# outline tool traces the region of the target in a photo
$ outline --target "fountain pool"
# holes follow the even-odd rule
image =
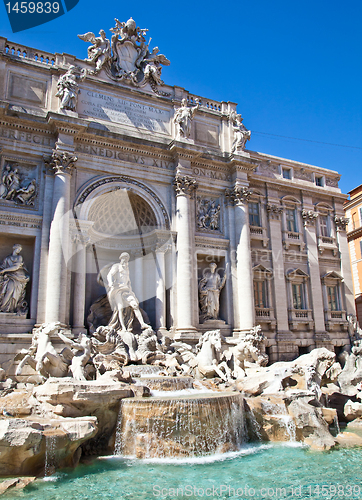
[[[3,499],[46,500],[150,500],[158,498],[164,500],[211,498],[232,499],[268,498],[281,499],[354,499],[362,499],[362,449],[357,448],[351,449],[335,450],[331,452],[312,452],[303,447],[295,445],[258,444],[252,446],[246,445],[237,452],[205,458],[132,460],[118,457],[106,457],[68,472],[61,472],[45,480],[39,480],[18,492],[13,491],[4,495]]]

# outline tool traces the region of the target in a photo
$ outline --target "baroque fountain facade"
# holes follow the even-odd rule
[[[75,465],[82,454],[119,453],[139,457],[220,453],[238,449],[247,438],[300,440],[320,448],[331,448],[337,443],[327,427],[334,424],[338,405],[327,407],[334,394],[346,394],[347,409],[337,411],[348,420],[360,415],[359,331],[355,315],[343,204],[347,197],[338,188],[339,173],[245,149],[251,135],[234,103],[213,101],[165,84],[160,75],[170,61],[146,43],[146,32],[132,21],[117,21],[109,41],[105,31],[78,36],[89,44],[85,61],[66,54],[43,54],[0,38],[0,63],[4,77],[0,85],[2,112],[0,128],[1,191],[0,356],[2,371],[3,443],[7,465],[0,469],[2,474],[30,474],[44,470],[49,443],[52,439],[57,466]],[[147,397],[160,391],[191,391],[190,395]],[[20,428],[25,439],[15,447],[12,438]]]

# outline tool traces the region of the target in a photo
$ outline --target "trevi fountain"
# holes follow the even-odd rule
[[[0,489],[5,498],[44,499],[165,499],[210,497],[221,498],[362,498],[361,462],[362,428],[362,338],[349,291],[351,281],[342,205],[344,199],[334,172],[306,165],[301,176],[298,164],[293,165],[297,187],[305,190],[303,205],[287,191],[281,199],[273,183],[287,182],[275,159],[245,150],[250,134],[232,103],[218,103],[192,96],[181,88],[165,86],[160,73],[171,62],[145,39],[146,32],[131,19],[124,23],[117,20],[110,42],[104,30],[78,36],[90,45],[84,62],[68,55],[39,55],[0,38],[0,59],[12,70],[7,98],[9,127],[19,119],[18,130],[9,135],[6,128],[0,130],[3,142],[0,204],[6,213],[0,270],[0,325],[9,345],[1,348]],[[23,117],[11,114],[22,63],[25,86],[39,85],[34,107],[34,130],[22,136]],[[328,217],[334,232],[317,249],[318,217]],[[27,161],[21,147],[15,160],[7,143],[8,138],[30,147],[33,157]],[[322,201],[312,185],[316,171],[325,175],[326,183]],[[47,88],[36,82],[34,74],[48,71],[47,63],[52,66],[52,81]],[[338,288],[342,307],[331,307],[328,292]],[[293,269],[286,267],[291,251],[301,258]],[[310,308],[302,306],[298,293],[302,289]],[[263,266],[261,255],[271,260]],[[15,226],[22,219],[22,231]]]

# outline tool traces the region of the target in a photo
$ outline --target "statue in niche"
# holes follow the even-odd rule
[[[139,358],[137,352],[138,344],[133,323],[135,318],[139,324],[142,333],[148,331],[153,332],[152,327],[146,323],[138,301],[132,289],[129,274],[129,254],[125,252],[120,255],[120,262],[106,267],[101,270],[100,276],[98,282],[106,287],[108,301],[112,311],[112,315],[110,320],[106,326],[99,326],[93,335],[102,343],[107,337],[107,333],[112,332],[112,334],[124,344],[127,351],[128,358],[132,361],[138,361]],[[96,317],[98,311],[94,310],[92,316],[92,322],[100,322]],[[102,314],[102,310],[107,311],[102,305],[98,314]]]
[[[7,313],[15,313],[23,315],[27,313],[27,303],[24,301],[25,297],[25,289],[29,280],[29,276],[23,262],[23,259],[20,253],[23,247],[19,244],[15,244],[11,255],[7,256],[0,265],[0,312]]]
[[[220,230],[220,206],[215,199],[214,201],[200,198],[198,200],[198,205],[197,224],[200,229],[216,230]]]
[[[13,167],[9,164],[4,166],[1,178],[0,191],[0,198],[5,200],[12,201],[19,204],[26,205],[34,205],[34,201],[37,193],[37,184],[35,179],[31,179],[30,182],[24,181],[21,180],[21,176],[19,172],[19,168],[18,164]]]
[[[129,254],[125,252],[120,255],[119,261],[121,262],[113,264],[107,276],[107,282],[108,288],[107,292],[110,304],[114,313],[112,318],[108,326],[116,330],[127,331],[125,324],[123,313],[124,309],[130,306],[131,307],[141,326],[142,330],[150,328],[144,321],[139,307],[139,303],[132,289],[129,274],[129,268],[128,264],[129,260]]]
[[[243,119],[240,114],[238,114],[233,110],[230,114],[229,119],[232,125],[232,128],[234,133],[234,137],[232,147],[232,152],[235,152],[239,150],[244,150],[246,143],[251,137],[251,131],[247,129],[243,123],[242,124]]]
[[[59,78],[57,85],[58,90],[55,96],[60,99],[60,103],[59,108],[65,110],[76,111],[76,108],[79,91],[79,86],[77,80],[76,67],[72,65],[69,68],[67,72]]]
[[[187,99],[183,98],[181,102],[181,107],[177,109],[174,118],[174,122],[176,125],[177,130],[177,134],[179,137],[188,138],[191,134],[191,128],[192,120],[196,112],[199,108],[200,104],[198,99],[195,98],[196,106],[190,107],[187,106]]]
[[[88,32],[83,35],[78,35],[79,38],[84,41],[89,42],[92,44],[88,49],[88,57],[85,61],[95,65],[95,70],[90,73],[95,75],[99,73],[106,62],[110,60],[111,56],[111,52],[110,41],[106,37],[105,31],[102,28],[99,33],[100,37],[96,37],[93,32]]]
[[[221,278],[219,273],[216,270],[218,265],[214,262],[210,264],[209,270],[205,269],[204,274],[199,283],[199,299],[201,315],[200,313],[200,319],[203,323],[207,320],[219,320],[219,303],[220,293],[225,284],[228,267],[227,263],[223,278]]]

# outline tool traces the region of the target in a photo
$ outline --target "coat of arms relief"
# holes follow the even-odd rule
[[[126,22],[121,22],[115,18],[116,27],[109,29],[113,34],[110,42],[106,37],[105,31],[101,29],[97,38],[94,33],[90,32],[83,35],[77,35],[80,39],[92,44],[88,49],[88,58],[84,60],[95,67],[88,73],[96,75],[103,69],[112,80],[132,85],[138,87],[142,87],[149,83],[154,92],[159,95],[167,96],[168,94],[159,89],[164,83],[161,78],[162,66],[167,66],[171,63],[164,55],[159,53],[158,47],[150,48],[151,37],[146,44],[147,29],[142,29],[137,26],[134,20],[131,18]]]

